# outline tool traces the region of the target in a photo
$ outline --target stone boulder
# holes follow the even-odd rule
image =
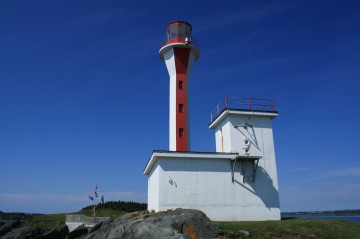
[[[98,223],[95,225],[90,229],[90,233],[92,233],[96,231],[101,228],[101,227],[104,223],[105,222],[101,222],[99,223]]]
[[[20,220],[8,220],[6,221],[0,221],[0,237],[6,234],[10,231],[14,229],[18,226],[20,225]]]
[[[83,235],[87,234],[89,230],[87,230],[89,229],[83,226],[81,226],[79,227],[74,230],[70,232],[67,238],[68,239],[75,239],[81,237]]]
[[[49,230],[42,229],[29,223],[20,223],[20,221],[8,221],[0,226],[1,230],[3,234],[0,237],[2,239],[64,239],[69,233],[67,226],[63,223]],[[6,230],[2,230],[6,227]]]
[[[40,228],[31,226],[32,225],[24,225],[26,226],[21,226],[2,236],[1,239],[30,239],[42,234],[43,232]]]
[[[127,239],[141,239],[164,238],[187,238],[191,239],[200,238],[218,238],[221,234],[220,229],[214,224],[210,220],[204,213],[198,210],[188,209],[178,209],[174,210],[170,210],[163,212],[154,213],[154,214],[143,212],[129,213],[111,222],[104,224],[97,230],[81,237],[83,239],[118,239],[122,238]]]
[[[67,226],[63,223],[60,223],[55,227],[39,236],[38,236],[33,239],[63,239],[69,234],[69,230]]]

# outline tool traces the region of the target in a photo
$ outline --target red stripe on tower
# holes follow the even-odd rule
[[[190,48],[181,48],[175,47],[174,50],[175,59],[176,77],[176,127],[177,129],[176,151],[188,151],[188,133],[187,118],[187,113],[188,115],[187,108],[187,72],[190,54]]]

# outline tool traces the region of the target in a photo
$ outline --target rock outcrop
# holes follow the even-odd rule
[[[0,232],[5,234],[0,239],[29,239],[33,238],[38,239],[73,239],[77,238],[84,239],[136,239],[169,238],[183,239],[187,238],[191,239],[200,238],[219,238],[222,234],[219,228],[214,224],[210,220],[203,212],[197,210],[187,209],[175,209],[156,213],[142,212],[128,213],[112,221],[99,223],[89,230],[88,228],[80,227],[69,233],[67,226],[62,223],[50,230],[46,230],[27,224],[20,224],[14,221],[0,224]]]
[[[1,237],[1,239],[30,239],[35,238],[43,233],[44,231],[41,229],[40,228],[29,225],[24,225],[12,230],[6,234]]]
[[[171,210],[164,212],[159,212],[154,214],[142,213],[129,213],[109,223],[103,225],[96,231],[89,234],[82,238],[87,239],[104,239],[127,238],[135,239],[170,238],[217,238],[221,233],[220,229],[214,224],[210,220],[203,212],[197,210],[187,209],[177,209],[175,210]]]
[[[69,233],[69,230],[67,226],[62,222],[58,224],[59,225],[44,233],[43,234],[36,237],[34,238],[37,239],[62,239],[66,237]]]
[[[8,220],[6,221],[0,221],[0,237],[6,234],[14,228],[15,228],[20,225],[20,221],[18,220]]]

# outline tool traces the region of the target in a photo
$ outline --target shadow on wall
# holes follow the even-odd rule
[[[177,159],[172,159],[160,160],[159,166],[163,169],[163,171],[175,171],[198,172],[229,172],[229,174],[230,175],[231,169],[230,159],[226,159],[216,160],[212,159],[210,164],[208,159],[202,159],[188,158],[186,159],[182,158],[181,160]],[[229,177],[231,181],[231,175],[230,177],[229,175]]]
[[[274,187],[273,182],[273,181],[267,172],[260,166],[258,166],[255,177],[255,181],[253,182],[248,181],[245,177],[245,183],[234,180],[234,183],[236,183],[248,191],[259,197],[264,204],[268,209],[273,208],[278,208],[280,207],[279,196],[278,190]],[[237,166],[237,173],[241,173],[241,166],[239,166],[239,169]],[[248,177],[252,177],[252,175],[245,175]]]

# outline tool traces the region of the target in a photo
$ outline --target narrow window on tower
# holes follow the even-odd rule
[[[182,113],[184,109],[183,108],[183,104],[179,104],[179,112]]]
[[[179,89],[183,89],[183,81],[179,81],[178,83],[178,87]]]
[[[184,136],[184,129],[183,128],[179,128],[179,137],[183,138]]]

